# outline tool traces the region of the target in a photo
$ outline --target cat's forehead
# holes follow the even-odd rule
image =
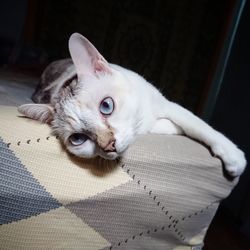
[[[96,76],[89,75],[87,75],[79,79],[78,83],[80,86],[82,90],[89,91],[94,91],[96,92],[99,88],[104,89],[104,88],[108,89],[117,85],[116,83],[119,78],[114,74],[101,74],[101,73]]]
[[[86,76],[78,81],[70,93],[67,94],[66,97],[61,99],[58,109],[59,110],[58,115],[62,116],[69,115],[73,115],[79,117],[91,116],[99,114],[99,108],[100,104],[104,98],[108,97],[112,98],[115,104],[116,109],[120,107],[125,103],[128,97],[130,92],[128,88],[128,84],[124,80],[123,78],[118,75],[114,74],[110,75],[111,74],[103,75],[100,74],[98,77]],[[88,113],[91,112],[91,114]]]
[[[78,92],[76,94],[76,98],[81,101],[84,102],[94,101],[104,97],[111,96],[119,98],[120,95],[128,92],[128,85],[127,85],[125,80],[118,74],[105,74],[103,75],[101,74],[97,77],[86,77],[82,79],[80,79],[79,83],[80,87]]]

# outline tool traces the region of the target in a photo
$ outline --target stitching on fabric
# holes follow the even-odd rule
[[[182,222],[183,221],[190,218],[194,216],[196,216],[203,213],[211,207],[216,203],[221,202],[218,200],[216,201],[211,202],[209,205],[208,205],[200,210],[188,215],[181,217]]]
[[[185,241],[186,238],[185,237],[181,231],[177,228],[177,224],[179,223],[179,219],[175,218],[171,215],[168,217],[170,221],[173,219],[171,224],[168,225],[168,229],[173,228],[175,233],[182,241]],[[186,216],[181,217],[180,220],[184,220],[190,218],[199,214],[201,214],[206,210],[207,210],[216,203],[218,202],[218,200],[212,202],[204,208],[200,210]],[[148,193],[149,197],[155,201],[157,201],[157,206],[160,206],[160,201],[157,200],[157,196],[156,195],[152,196],[152,191],[151,189]],[[136,178],[136,176],[134,173],[132,176],[132,179],[136,181],[137,180],[138,185],[142,186],[141,184],[141,180]],[[163,206],[162,205],[161,210],[165,212],[165,216],[166,215],[168,214],[168,210],[164,211],[165,207]],[[144,190],[148,189],[146,185],[144,185],[143,188]],[[127,173],[130,173],[131,169],[127,169]],[[126,168],[125,163],[124,165],[123,163],[122,168]],[[121,241],[119,245],[117,246],[120,246],[122,241]],[[112,245],[111,248],[109,249],[112,249]],[[135,237],[137,236],[132,236]]]
[[[39,143],[41,140],[41,138],[38,138],[33,140],[29,139],[25,142],[25,143],[19,140],[16,144],[18,145],[16,146],[20,146],[24,144],[33,144],[31,143],[35,142]],[[6,144],[8,148],[13,144],[15,143],[8,142],[10,143],[6,143]],[[46,140],[48,140],[52,137],[50,136],[48,136],[47,135]],[[59,139],[59,137],[57,136],[54,137],[57,139]]]
[[[50,191],[48,191],[46,187],[40,182],[40,180],[35,177],[32,172],[28,170],[24,164],[22,163],[20,158],[16,156],[16,162],[17,160],[18,164],[22,164],[20,165],[25,168],[28,173],[33,179],[31,182],[33,183],[33,180],[39,185],[41,190],[47,193],[47,197],[53,200],[57,203],[57,206],[55,207],[47,207],[50,209],[46,210],[40,211],[31,215],[27,215],[23,214],[25,216],[20,219],[14,219],[8,222],[7,222],[0,224],[0,226],[9,224],[20,221],[21,220],[26,220],[32,217],[34,217],[38,216],[43,213],[46,213],[50,211],[55,210],[59,208],[64,207],[62,203],[55,197],[53,195]],[[10,143],[4,143],[6,146],[7,144],[7,149],[12,144]],[[18,141],[17,143],[18,147],[21,143],[21,141]],[[34,206],[32,206],[25,204],[27,205],[25,206],[30,208]],[[31,140],[27,140],[26,143],[29,144]],[[31,193],[30,192],[26,190],[25,193]],[[14,153],[11,149],[8,149],[11,152]],[[23,213],[19,212],[17,213],[21,214]],[[30,184],[30,180],[28,183]],[[33,192],[31,192],[32,193],[33,195]],[[8,203],[10,203],[9,201]],[[9,155],[9,152],[8,153]],[[37,193],[36,194],[37,196]]]
[[[161,207],[161,211],[167,216],[168,215],[168,217],[168,218],[172,223],[174,222],[176,218],[174,216],[170,215],[167,214],[170,212],[167,210],[165,210],[165,206],[160,206],[161,202],[158,200],[157,195],[152,195],[153,191],[151,189],[149,190],[149,187],[147,185],[143,185],[140,179],[137,178],[135,174],[133,174],[132,177],[133,180],[138,182],[136,183],[145,190],[150,198],[155,202],[158,207]],[[124,164],[123,163],[121,167],[124,169],[125,168],[127,173],[131,173],[132,172],[131,169],[127,168],[128,167]],[[149,191],[147,191],[148,189]]]
[[[200,214],[204,213],[205,210],[207,210],[212,207],[215,203],[219,202],[219,200],[215,201],[212,202],[204,208],[198,211],[199,212],[195,212],[192,214],[187,215],[189,216],[184,216],[180,219],[183,221],[190,218],[194,216],[196,216]],[[173,226],[174,229],[175,227],[175,231],[180,238],[184,241],[186,240],[184,239],[186,239],[182,233],[176,226],[179,221],[178,218],[176,222]],[[171,228],[171,225],[170,226]]]
[[[183,235],[180,230],[177,229],[171,230],[172,227],[173,223],[172,223],[167,226],[162,226],[157,228],[149,229],[146,231],[141,232],[138,234],[136,234],[124,240],[120,241],[117,243],[112,244],[109,249],[112,250],[112,249],[120,247],[123,243],[123,245],[127,243],[130,241],[135,240],[135,238],[142,237],[143,235],[147,235],[158,232],[159,231],[172,230],[170,231],[173,232],[182,240],[185,241],[185,237]]]
[[[185,241],[186,238],[184,237],[182,233],[176,226],[178,223],[180,221],[171,215],[167,218],[172,222],[167,226],[169,229],[174,228],[174,231],[179,238],[184,241]],[[187,215],[180,218],[183,221],[194,216],[196,216],[203,213],[216,203],[221,201],[217,200],[212,202],[208,205],[202,209],[192,214]],[[153,199],[160,208],[160,206],[161,202],[157,200],[157,195],[152,196],[152,190],[150,190],[147,193],[151,199]],[[143,231],[141,233],[137,235],[133,235],[130,240],[143,235]],[[164,211],[165,215],[168,215],[168,210],[165,211],[165,206],[162,206],[160,210]],[[121,241],[116,245],[119,246],[124,242],[127,243],[130,239],[126,239],[123,241]],[[31,144],[31,143],[35,141],[36,140],[27,139],[26,144]],[[143,185],[143,190],[147,190],[149,189],[147,185]],[[20,146],[24,144],[25,144],[18,140],[17,145]],[[136,176],[134,173],[132,176],[132,180],[136,180]],[[140,179],[137,179],[137,183],[142,187]],[[10,143],[6,143],[7,147],[9,148],[12,143],[8,142]],[[127,168],[127,170],[126,170],[128,174],[130,173],[131,169]],[[37,138],[36,141],[38,143],[40,142],[41,138]],[[45,140],[49,140],[51,136],[47,136]],[[162,231],[165,230],[165,226],[162,226],[161,229]],[[153,232],[157,232],[158,230],[156,227],[153,231]],[[150,234],[152,231],[149,230],[145,233]],[[121,167],[123,168],[126,167],[124,163]],[[109,249],[113,249],[114,245],[109,247],[111,248]],[[55,136],[56,139],[59,139],[59,136]]]

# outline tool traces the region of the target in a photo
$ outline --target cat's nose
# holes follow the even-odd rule
[[[104,152],[115,152],[116,150],[115,145],[115,141],[117,140],[113,139],[111,140],[110,140],[108,144],[103,148]]]

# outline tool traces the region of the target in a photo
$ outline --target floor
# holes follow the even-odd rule
[[[224,211],[219,209],[208,231],[207,235],[205,239],[205,246],[202,250],[249,250],[250,248],[250,239],[246,238],[244,235],[239,232],[237,225],[234,225],[232,221],[230,220],[228,214],[227,216],[222,212]]]
[[[16,72],[14,73],[11,71],[0,69],[0,105],[18,106],[25,103],[30,103],[31,101],[30,97],[32,94],[38,81],[38,78],[21,72]]]

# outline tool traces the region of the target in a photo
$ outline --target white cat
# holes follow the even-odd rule
[[[216,131],[192,113],[175,103],[168,101],[157,89],[138,74],[120,66],[108,63],[87,39],[78,33],[74,33],[69,40],[69,48],[72,60],[67,60],[64,72],[55,79],[40,87],[40,93],[49,93],[48,104],[24,104],[17,109],[26,116],[44,122],[50,123],[54,134],[58,135],[69,151],[78,156],[86,158],[94,157],[98,155],[107,159],[115,159],[123,154],[123,153],[136,138],[140,134],[152,133],[165,134],[183,134],[203,142],[209,146],[214,154],[222,159],[229,174],[233,176],[238,176],[243,172],[246,165],[244,154],[240,149],[222,134]],[[65,88],[65,79],[69,80],[67,84]]]

